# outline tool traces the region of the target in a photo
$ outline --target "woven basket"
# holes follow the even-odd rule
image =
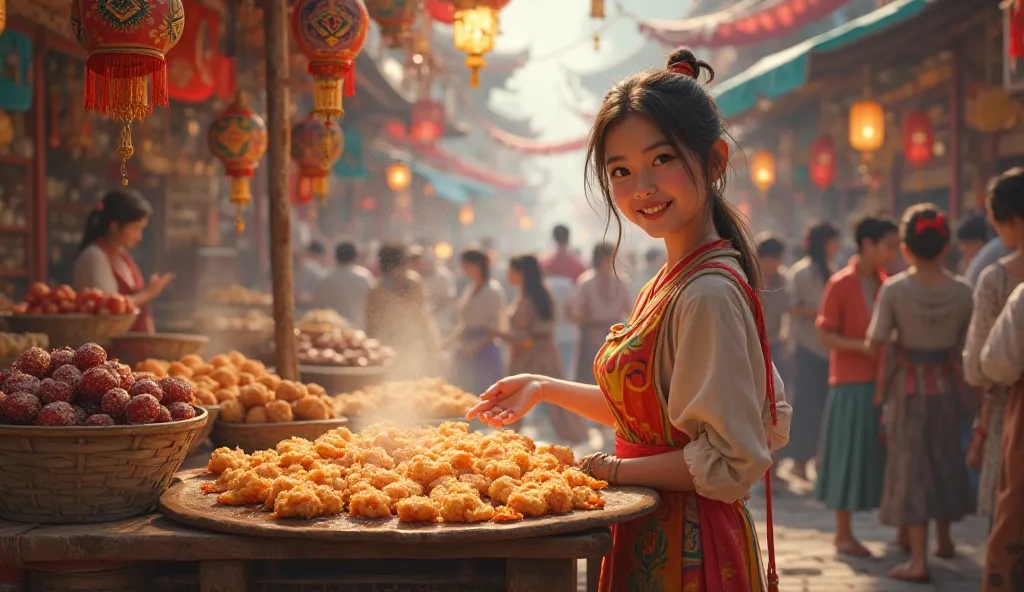
[[[182,464],[191,443],[208,419],[208,413],[200,407],[195,418],[185,421],[137,426],[77,427],[0,426],[0,518],[34,523],[87,523],[113,521],[148,512],[171,483],[174,474]]]
[[[145,359],[178,360],[186,355],[198,353],[206,344],[209,340],[207,336],[197,335],[166,333],[150,334],[135,332],[129,332],[112,338],[111,357],[117,358],[123,363],[133,366]]]
[[[291,437],[297,437],[314,440],[330,430],[347,424],[348,418],[337,418],[324,420],[253,424],[229,423],[221,421],[215,422],[211,438],[216,447],[240,448],[249,453],[258,450],[274,448],[278,443]]]
[[[343,367],[324,365],[299,365],[300,380],[305,383],[315,383],[321,385],[330,394],[350,393],[383,382],[387,376],[388,368],[382,366],[360,367]]]
[[[220,410],[220,405],[213,405],[209,406],[200,406],[207,411],[208,418],[206,422],[193,440],[189,448],[188,456],[193,456],[200,450],[202,446],[210,437]]]
[[[125,315],[54,314],[50,315],[17,315],[6,318],[11,332],[31,332],[44,333],[48,335],[51,348],[69,347],[77,348],[85,343],[94,342],[104,346],[109,344],[112,337],[124,334],[131,327],[138,315],[136,313]]]

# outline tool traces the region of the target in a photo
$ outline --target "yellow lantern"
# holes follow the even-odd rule
[[[472,205],[467,204],[462,207],[459,212],[459,221],[463,226],[467,226],[471,225],[474,221],[475,217],[475,213]]]
[[[487,5],[474,5],[467,3],[463,7],[456,3],[455,20],[453,25],[454,43],[456,48],[468,54],[464,64],[471,69],[470,85],[475,88],[479,85],[479,70],[487,64],[482,55],[492,50],[498,31],[499,20],[498,15],[498,9]]]
[[[530,230],[533,226],[533,221],[530,216],[524,215],[519,218],[519,228],[525,232]]]
[[[390,165],[387,170],[387,185],[393,191],[403,191],[410,186],[412,178],[410,167],[406,163],[400,162],[395,162]]]
[[[591,18],[604,20],[605,16],[605,0],[591,0]],[[600,50],[600,36],[599,32],[595,32],[593,39],[593,42],[595,51]]]
[[[766,194],[774,184],[776,179],[775,160],[772,154],[767,151],[760,151],[754,154],[751,164],[751,175],[752,181],[762,194]]]
[[[853,104],[850,111],[849,128],[849,141],[852,148],[866,155],[873,153],[882,147],[885,139],[885,116],[883,108],[877,101],[864,100]]]
[[[435,256],[438,260],[445,261],[449,260],[452,257],[454,250],[451,244],[446,242],[440,242],[435,244],[433,251]]]

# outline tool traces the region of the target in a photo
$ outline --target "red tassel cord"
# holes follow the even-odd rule
[[[354,62],[345,62],[343,71],[344,81],[344,92],[346,96],[353,96],[355,93],[355,69]]]
[[[166,107],[168,102],[166,63],[162,55],[149,54],[98,53],[89,57],[84,88],[84,103],[87,110],[98,112],[105,116],[113,116],[128,119],[144,119],[155,105]]]

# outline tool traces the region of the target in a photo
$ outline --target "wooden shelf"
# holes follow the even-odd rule
[[[29,228],[26,226],[6,226],[0,225],[0,233],[6,233],[10,234],[21,233],[25,233],[29,232]]]
[[[27,157],[16,155],[9,155],[0,154],[0,164],[10,164],[27,166],[31,164],[33,159],[29,157]]]
[[[19,270],[8,270],[0,269],[0,278],[28,278],[30,274],[28,270],[23,269]]]
[[[94,206],[90,204],[77,202],[64,202],[48,201],[45,205],[46,209],[59,211],[82,212],[86,212],[94,208]]]

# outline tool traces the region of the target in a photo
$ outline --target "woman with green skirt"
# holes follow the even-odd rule
[[[865,340],[875,299],[884,277],[884,270],[894,261],[899,247],[898,228],[892,219],[882,216],[869,216],[859,220],[854,229],[858,251],[847,267],[833,275],[826,284],[816,322],[822,344],[830,350],[830,390],[826,403],[815,496],[836,514],[835,545],[839,553],[857,556],[869,556],[870,552],[855,537],[852,530],[852,512],[877,509],[881,501],[885,456],[881,440],[881,410],[875,406],[876,381],[880,362]]]

